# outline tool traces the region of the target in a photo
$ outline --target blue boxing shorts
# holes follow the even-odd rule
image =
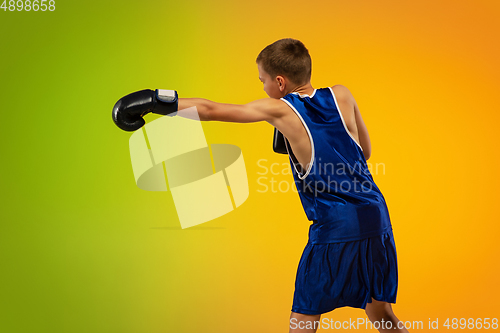
[[[329,312],[337,308],[346,306],[365,309],[367,303],[371,303],[372,299],[392,303],[396,302],[398,282],[397,254],[392,229],[381,235],[360,240],[344,242],[323,244],[313,244],[309,241],[304,250],[299,263],[296,277],[292,311],[297,313],[315,315]]]

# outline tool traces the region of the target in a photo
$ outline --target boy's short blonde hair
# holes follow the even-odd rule
[[[310,81],[311,76],[312,64],[311,58],[307,49],[303,43],[298,40],[290,38],[286,38],[277,41],[265,47],[259,54],[256,61],[273,79],[280,74],[296,84],[305,84]]]

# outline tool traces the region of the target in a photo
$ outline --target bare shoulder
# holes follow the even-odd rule
[[[346,86],[338,84],[331,87],[337,99],[341,99],[344,101],[348,101],[352,102],[354,98],[352,94],[349,89]]]
[[[271,98],[265,98],[257,100],[248,103],[247,105],[264,113],[267,114],[273,118],[279,118],[285,115],[289,112],[289,108],[285,102],[279,99]]]
[[[257,107],[267,109],[277,108],[281,107],[284,103],[282,100],[273,98],[264,98],[256,100],[255,100],[247,104],[254,106],[255,107]]]
[[[255,100],[249,103],[249,104],[253,104],[260,107],[277,107],[283,103],[283,101],[279,99],[273,98],[263,98],[261,99]]]

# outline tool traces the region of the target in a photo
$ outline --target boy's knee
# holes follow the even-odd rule
[[[368,316],[385,317],[392,314],[392,308],[390,303],[384,302],[379,301],[372,299],[372,302],[367,304],[365,311]]]

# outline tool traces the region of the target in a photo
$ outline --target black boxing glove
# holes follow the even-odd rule
[[[286,148],[285,139],[282,133],[276,128],[274,128],[273,146],[273,150],[275,153],[284,154],[288,154],[288,152]]]
[[[145,120],[143,118],[146,114],[151,112],[157,114],[174,116],[178,109],[178,96],[176,90],[170,90],[156,89],[155,91],[148,89],[143,90],[132,93],[123,97],[114,105],[112,113],[113,120],[118,127],[126,131],[134,131],[140,128],[145,124]]]

